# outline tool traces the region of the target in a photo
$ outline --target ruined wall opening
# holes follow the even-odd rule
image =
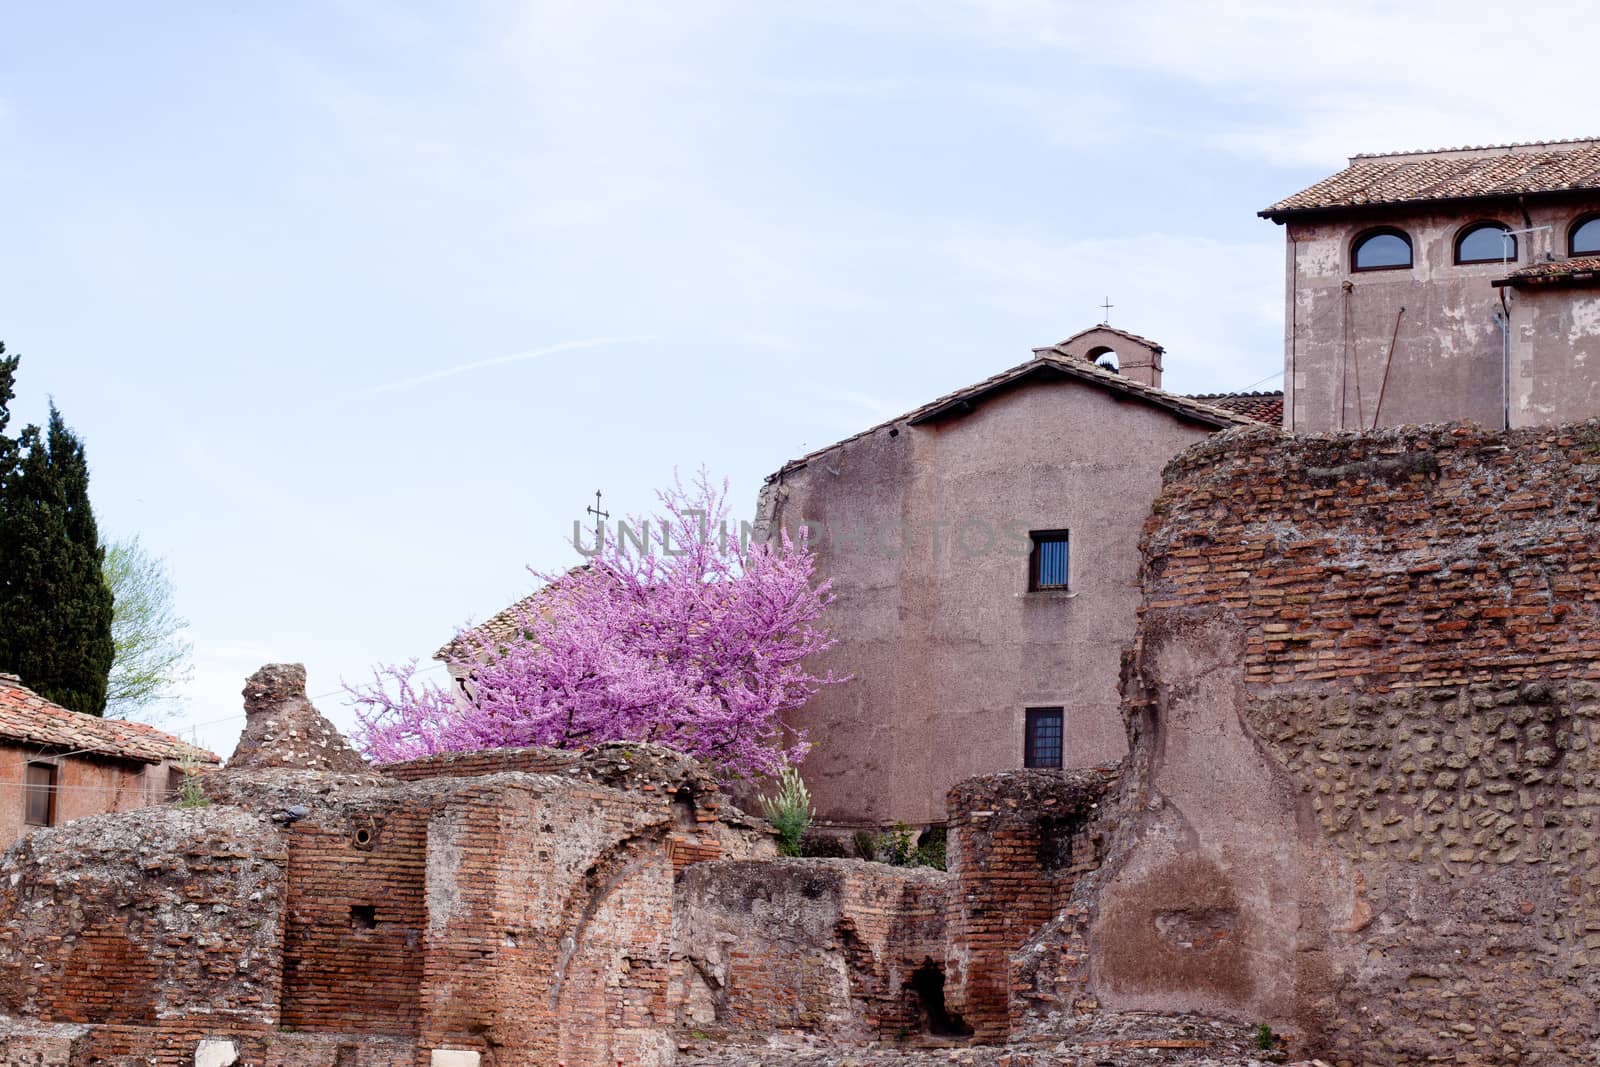
[[[1044,815],[1039,818],[1036,856],[1040,870],[1044,872],[1056,872],[1074,866],[1075,843],[1084,830],[1093,811],[1092,806],[1089,810],[1062,815]]]
[[[924,1033],[941,1037],[971,1037],[972,1032],[960,1015],[949,1010],[945,999],[945,977],[943,969],[930,958],[913,972],[906,986],[915,996]]]

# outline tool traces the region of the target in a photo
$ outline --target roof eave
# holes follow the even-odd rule
[[[1564,189],[1517,192],[1513,191],[1435,198],[1417,198],[1371,202],[1356,204],[1339,204],[1284,208],[1270,207],[1257,212],[1259,217],[1281,224],[1291,219],[1391,210],[1449,207],[1497,201],[1556,200],[1567,198],[1600,198],[1600,185]]]
[[[1570,274],[1536,275],[1520,277],[1509,277],[1491,280],[1491,285],[1496,288],[1537,288],[1586,287],[1600,285],[1600,271],[1589,270]]]

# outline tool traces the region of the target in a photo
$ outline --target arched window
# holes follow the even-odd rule
[[[1579,222],[1571,231],[1570,244],[1570,255],[1600,255],[1600,216],[1593,216]]]
[[[1456,241],[1455,260],[1456,264],[1466,264],[1508,261],[1515,261],[1518,255],[1516,238],[1505,225],[1495,222],[1484,222],[1471,225],[1461,231]]]
[[[1390,228],[1366,232],[1357,238],[1352,247],[1352,269],[1356,271],[1410,268],[1412,264],[1412,248],[1410,238],[1402,231]]]
[[[1102,368],[1120,374],[1120,362],[1114,350],[1108,347],[1102,346],[1090,350],[1086,356],[1089,361]]]

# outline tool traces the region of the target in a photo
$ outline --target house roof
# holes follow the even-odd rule
[[[449,641],[436,650],[432,658],[443,661],[462,657],[472,652],[472,644],[480,645],[486,641],[497,642],[517,636],[520,632],[525,619],[539,610],[541,601],[552,587],[576,573],[587,570],[591,564],[583,563],[572,567],[549,583],[530,593],[480,623],[463,628]]]
[[[497,641],[514,637],[519,633],[523,620],[534,611],[545,590],[541,588],[517,601],[479,624],[464,629],[437,650],[432,658],[441,661],[459,658],[468,651],[468,641]]]
[[[1511,272],[1507,277],[1494,280],[1491,284],[1497,287],[1512,287],[1550,285],[1588,285],[1600,283],[1600,256],[1580,256],[1567,259],[1534,263]]]
[[[38,746],[43,749],[62,750],[152,764],[168,760],[191,760],[201,763],[217,764],[221,762],[217,755],[186,743],[176,737],[142,723],[104,718],[72,711],[49,701],[23,685],[15,675],[0,673],[0,740]]]
[[[1259,212],[1260,216],[1279,221],[1297,213],[1369,206],[1463,200],[1526,195],[1548,195],[1600,189],[1600,140],[1582,139],[1353,156],[1343,170]]]
[[[813,460],[853,441],[859,440],[897,424],[918,425],[948,416],[959,416],[970,412],[979,400],[1026,378],[1037,376],[1066,377],[1165,410],[1174,415],[1220,429],[1238,425],[1255,425],[1257,420],[1195,398],[1175,394],[1137,382],[1081,358],[1069,356],[1058,345],[1035,350],[1034,359],[1000,372],[972,385],[940,397],[896,418],[888,420],[790,461],[768,477],[768,481],[803,467]],[[1153,344],[1139,337],[1142,343]]]
[[[1240,392],[1192,395],[1193,399],[1234,412],[1261,423],[1277,426],[1282,425],[1284,393],[1279,391]]]

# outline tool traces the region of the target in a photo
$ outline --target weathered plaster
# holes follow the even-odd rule
[[[1022,766],[1024,711],[1031,706],[1065,707],[1065,764],[1076,767],[1113,764],[1126,751],[1117,698],[1120,649],[1133,637],[1139,531],[1166,459],[1211,431],[1145,405],[1072,381],[1035,381],[982,401],[971,414],[919,426],[895,425],[849,443],[781,477],[763,493],[761,519],[794,528],[802,521],[820,522],[827,533],[815,541],[819,576],[831,579],[837,599],[825,618],[840,643],[816,664],[851,680],[825,689],[793,718],[815,746],[804,767],[820,817],[849,823],[942,822],[945,794],[960,779]],[[1071,530],[1071,592],[1028,592],[1029,529]]]

